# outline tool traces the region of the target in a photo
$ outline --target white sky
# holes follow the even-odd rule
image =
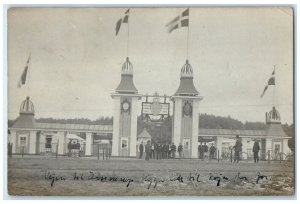
[[[119,84],[121,67],[126,57],[127,24],[123,24],[117,38],[115,34],[115,24],[127,9],[103,9],[99,8],[83,9],[44,9],[11,9],[8,13],[8,119],[15,119],[18,115],[20,103],[24,100],[27,94],[27,87],[17,88],[17,84],[29,54],[31,51],[30,82],[29,95],[35,106],[36,117],[71,118],[84,117],[94,119],[100,116],[113,116],[113,102],[110,95]],[[194,71],[194,85],[204,98],[200,103],[199,112],[232,117],[244,121],[264,121],[266,111],[271,110],[273,98],[273,87],[269,87],[263,99],[259,97],[273,70],[273,65],[276,65],[276,75],[275,104],[281,115],[282,122],[292,123],[293,119],[293,18],[291,9],[274,8],[190,8],[190,24],[189,59]],[[186,40],[187,28],[182,28],[169,34],[164,26],[185,8],[144,9],[132,8],[130,12],[130,37],[129,56],[134,68],[134,82],[140,94],[159,92],[161,94],[173,95],[178,88],[180,79],[180,70],[186,59]]]

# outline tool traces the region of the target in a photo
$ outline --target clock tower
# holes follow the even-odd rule
[[[180,84],[178,89],[172,97],[174,103],[173,108],[173,129],[172,142],[178,147],[179,144],[182,144],[183,148],[183,156],[186,158],[198,158],[198,138],[199,106],[199,102],[204,98],[199,95],[198,97],[199,93],[196,89],[193,82],[193,70],[187,59],[186,62],[183,66],[181,70]]]
[[[121,81],[114,93],[110,95],[114,101],[114,109],[113,126],[112,149],[112,156],[129,157],[136,157],[137,128],[137,109],[138,101],[142,95],[139,95],[137,90],[133,82],[133,67],[127,56],[126,61],[122,65],[121,77]]]

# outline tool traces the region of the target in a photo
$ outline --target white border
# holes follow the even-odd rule
[[[111,7],[142,6],[142,4],[150,6],[158,5],[166,7],[166,4],[172,4],[172,6],[176,6],[190,4],[200,6],[256,6],[268,6],[267,3],[272,6],[280,4],[285,5],[293,5],[295,12],[295,30],[298,28],[298,17],[297,15],[298,1],[294,0],[279,0],[275,1],[267,0],[258,0],[246,1],[230,0],[226,1],[216,0],[204,0],[199,2],[190,0],[173,0],[171,1],[155,0],[148,1],[144,0],[123,1],[119,0],[102,1],[90,0],[73,1],[61,0],[47,0],[43,1],[35,0],[28,1],[16,0],[2,0],[0,11],[4,14],[0,16],[2,30],[1,35],[1,55],[4,56],[0,58],[4,68],[0,72],[3,81],[0,86],[1,93],[2,95],[0,104],[3,117],[1,117],[1,127],[3,135],[2,139],[3,149],[1,158],[1,172],[3,176],[1,180],[2,184],[0,190],[5,199],[11,199],[6,193],[5,189],[7,184],[6,174],[7,160],[6,152],[7,148],[7,133],[7,89],[7,65],[6,61],[7,51],[6,16],[8,6],[4,4],[22,4],[19,6],[31,6],[31,4],[35,4],[35,6],[44,7],[50,6],[61,7],[59,6],[67,7],[96,6]],[[174,203],[182,203],[182,199],[215,199],[219,202],[226,203],[240,202],[242,201],[230,201],[226,199],[241,199],[241,197],[158,197],[156,198],[150,197],[150,199],[175,199],[178,201],[163,201],[163,203],[171,202]],[[25,202],[32,203],[29,199],[34,199],[38,202],[36,199],[99,199],[105,199],[105,197],[14,197],[13,199],[25,199]],[[298,95],[298,90],[297,81],[295,81],[295,98],[296,102],[295,107],[295,118],[296,130],[295,134],[297,139],[297,133],[298,121],[296,117],[299,114],[297,109],[298,103],[297,97]],[[264,204],[267,199],[272,199],[272,203],[283,202],[278,199],[289,199],[282,197],[242,197],[242,199],[264,199]],[[295,67],[296,67],[298,55],[297,49],[298,45],[297,36],[297,31],[295,31]],[[125,199],[147,199],[147,197],[125,197]],[[295,70],[295,79],[298,79],[298,73],[296,68]],[[133,201],[127,200],[121,202],[132,204]],[[115,198],[108,198],[111,199],[124,199],[124,197],[117,197]],[[252,203],[257,201],[248,200],[243,202],[250,202]],[[83,201],[78,200],[77,201],[73,201],[73,203],[78,203]],[[109,201],[117,204],[118,200]],[[194,201],[196,200],[190,202],[199,203],[204,201]],[[297,148],[299,145],[299,139],[296,142]],[[299,156],[298,151],[296,151],[297,157]],[[154,202],[149,200],[143,202]],[[95,203],[100,201],[91,201]],[[296,190],[299,191],[297,185]],[[297,172],[298,174],[298,168],[296,168]],[[141,201],[134,201],[139,203]],[[73,5],[67,5],[71,3]]]

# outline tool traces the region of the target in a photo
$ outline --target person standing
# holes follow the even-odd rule
[[[171,148],[171,156],[174,160],[175,157],[176,147],[174,144],[175,143],[172,143]]]
[[[209,150],[209,157],[210,161],[212,159],[214,159],[214,157],[216,149],[214,145],[213,143]]]
[[[156,156],[157,160],[160,159],[161,159],[162,155],[162,145],[159,143],[157,146],[157,158]]]
[[[206,153],[206,157],[208,152],[208,147],[205,141],[203,148],[203,153],[204,151],[203,156],[204,159],[204,153]]]
[[[199,158],[202,159],[204,158],[204,146],[202,145],[202,141],[198,147],[199,154]]]
[[[254,160],[255,163],[258,163],[259,160],[258,153],[260,150],[260,148],[259,143],[257,139],[256,138],[253,146]]]
[[[179,158],[182,158],[182,153],[183,147],[181,143],[180,142],[178,148]]]
[[[139,150],[140,154],[139,159],[142,159],[144,148],[143,142],[141,142],[141,144],[139,146]]]
[[[145,147],[146,155],[146,160],[148,161],[150,157],[151,151],[151,146],[150,141],[147,141],[147,143]]]
[[[242,150],[242,143],[239,137],[239,135],[236,135],[236,142],[234,146],[233,147],[235,150],[234,161],[238,163],[239,163],[240,157],[240,153]]]
[[[155,148],[154,142],[152,142],[151,147],[151,153],[150,158],[153,159],[155,158],[154,152]]]
[[[169,156],[167,156],[169,160],[171,157],[171,145],[172,144],[168,143],[168,150],[167,154]]]
[[[68,144],[68,157],[72,156],[71,155],[71,151],[72,147],[71,139]]]

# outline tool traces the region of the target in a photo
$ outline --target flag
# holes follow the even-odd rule
[[[122,18],[121,18],[117,21],[115,31],[116,29],[116,35],[118,35],[119,30],[120,30],[122,22],[123,23],[128,23],[129,17],[129,9],[125,12],[125,16]]]
[[[273,85],[275,85],[275,67],[274,69],[271,76],[268,81],[268,82],[263,91],[263,92],[260,97],[262,98],[267,90],[268,88],[268,86]]]
[[[25,66],[24,70],[18,83],[18,86],[19,88],[26,83],[27,74],[29,67],[30,60],[31,56],[29,56]]]
[[[172,31],[181,27],[188,27],[189,25],[189,9],[187,9],[181,13],[182,14],[176,17],[165,26],[168,27],[168,32],[171,33]]]

